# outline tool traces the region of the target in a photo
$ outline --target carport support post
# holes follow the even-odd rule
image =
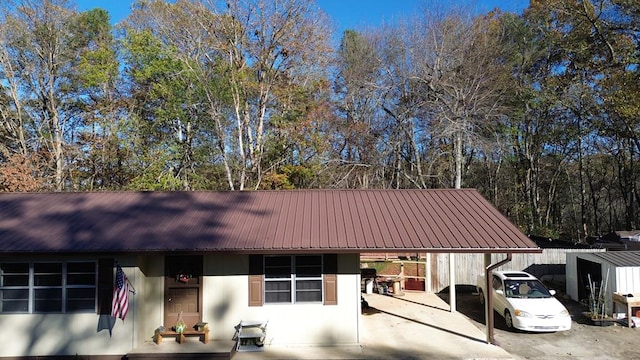
[[[492,306],[489,305],[489,299],[492,293],[490,289],[491,282],[488,276],[485,272],[485,294],[481,294],[481,296],[486,296],[485,306],[484,313],[485,311],[486,337],[486,343],[493,343],[493,337],[494,315],[492,310]],[[488,269],[491,265],[491,253],[484,253],[484,269]]]
[[[429,253],[425,253],[425,268],[426,266],[425,273],[425,291],[428,292],[432,292],[431,275],[431,254]]]
[[[492,270],[499,267],[512,260],[512,253],[506,253],[507,257],[495,264],[491,265],[491,253],[485,255],[484,259],[485,271],[485,290],[486,294],[485,309],[487,338],[487,342],[496,345],[498,345],[494,338],[494,328],[493,293],[493,287]]]
[[[454,253],[449,253],[449,266],[450,284],[449,289],[450,287],[450,312],[455,314],[456,310],[456,298],[455,287],[456,289],[455,282],[455,260]]]

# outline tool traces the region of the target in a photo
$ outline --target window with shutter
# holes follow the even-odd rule
[[[259,306],[270,303],[301,303],[320,302],[326,305],[337,305],[337,254],[327,254],[325,255],[251,255],[249,261],[249,306]]]

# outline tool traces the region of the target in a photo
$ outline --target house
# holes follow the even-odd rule
[[[635,230],[633,231],[618,231],[612,232],[602,236],[592,243],[592,247],[597,248],[604,248],[610,250],[640,250],[640,231]]]
[[[364,252],[512,253],[537,252],[537,246],[494,208],[475,189],[443,190],[320,190],[232,192],[103,192],[81,193],[0,193],[0,339],[8,339],[0,349],[0,357],[85,356],[89,357],[120,358],[145,344],[152,344],[155,332],[173,327],[181,319],[190,327],[199,322],[208,322],[210,341],[230,341],[240,320],[268,321],[267,344],[299,345],[354,344],[359,343],[360,289],[359,253]],[[124,320],[111,316],[115,268],[122,268],[130,286],[127,300],[128,312]]]

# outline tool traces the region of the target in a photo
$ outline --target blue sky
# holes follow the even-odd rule
[[[335,23],[339,33],[347,29],[360,29],[364,27],[376,26],[386,23],[393,22],[399,18],[418,11],[425,2],[421,0],[316,0],[317,4],[330,16]],[[479,13],[484,13],[496,7],[504,11],[519,13],[529,5],[529,0],[431,0],[430,2],[440,5],[453,4],[468,4]],[[126,17],[133,0],[77,0],[78,10],[86,10],[97,7],[108,10],[114,23]]]

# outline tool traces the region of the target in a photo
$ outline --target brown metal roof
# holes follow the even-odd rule
[[[493,207],[475,189],[443,190],[312,190],[233,192],[102,192],[80,193],[0,193],[0,253],[33,252],[75,252],[176,251],[291,252],[323,251],[348,252],[398,251],[449,252],[539,252],[537,246]]]

